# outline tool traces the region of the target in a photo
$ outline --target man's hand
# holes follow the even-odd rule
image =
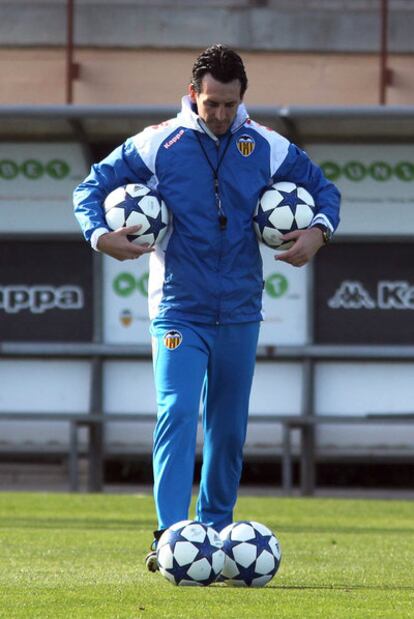
[[[97,244],[97,249],[101,252],[121,261],[136,259],[145,254],[155,250],[147,245],[139,245],[128,240],[127,236],[138,232],[141,226],[128,226],[130,227],[119,228],[118,230],[106,233],[99,237]]]
[[[283,236],[283,241],[293,240],[295,241],[293,246],[288,250],[275,256],[275,260],[283,261],[297,267],[301,267],[311,260],[318,250],[324,245],[322,231],[318,228],[314,227],[303,230],[298,230],[288,233]]]

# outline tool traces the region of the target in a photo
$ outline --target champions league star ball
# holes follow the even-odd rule
[[[116,230],[123,227],[138,225],[142,226],[135,235],[128,235],[129,240],[140,245],[148,244],[150,246],[160,243],[166,234],[169,220],[169,214],[165,204],[157,193],[143,184],[128,184],[112,191],[106,198],[103,204],[104,208],[106,221],[111,230]]]
[[[258,202],[253,219],[255,231],[260,241],[273,249],[285,250],[293,245],[293,241],[282,242],[281,236],[289,232],[308,228],[314,216],[315,204],[313,198],[308,191],[292,182],[278,182],[264,192]]]
[[[262,524],[252,521],[240,521],[231,524],[221,531],[220,536],[223,542],[223,548],[225,555],[224,567],[221,574],[221,580],[229,585],[247,587],[263,587],[274,577],[279,567],[281,559],[281,552],[279,543],[272,531]]]
[[[192,520],[185,520],[174,524],[163,533],[157,545],[157,559],[161,574],[173,584],[181,586],[207,586],[214,582],[220,574],[224,565],[224,553],[222,549],[223,544],[218,534],[213,528]]]

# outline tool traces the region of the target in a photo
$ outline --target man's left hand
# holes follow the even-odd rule
[[[308,263],[316,253],[324,244],[322,231],[318,228],[314,227],[303,230],[296,230],[283,235],[283,240],[288,241],[295,240],[294,245],[288,250],[275,256],[275,260],[282,261],[297,267],[300,267]]]

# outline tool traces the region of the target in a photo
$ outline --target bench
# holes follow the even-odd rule
[[[73,492],[79,491],[79,430],[85,427],[88,431],[88,448],[87,453],[89,462],[88,481],[88,490],[95,492],[102,491],[103,481],[103,465],[104,461],[103,434],[104,425],[109,422],[132,422],[155,421],[155,414],[109,414],[41,412],[0,412],[0,421],[65,422],[69,427],[69,451],[68,455],[69,489]]]
[[[404,413],[370,413],[355,415],[328,414],[292,416],[283,420],[283,427],[282,486],[285,494],[290,495],[293,489],[292,474],[292,431],[299,430],[301,434],[302,449],[301,454],[301,496],[310,496],[314,494],[315,486],[316,452],[313,433],[315,428],[320,425],[333,424],[339,425],[360,424],[383,424],[390,425],[414,423],[414,412]]]
[[[314,493],[315,481],[315,450],[312,438],[309,434],[320,424],[386,424],[390,425],[414,423],[414,413],[401,413],[387,414],[371,413],[363,415],[302,415],[298,416],[266,414],[250,416],[249,423],[279,423],[282,427],[282,489],[284,494],[288,496],[292,494],[293,482],[292,432],[296,430],[300,431],[302,448],[300,457],[301,461],[301,494],[308,497]],[[66,422],[69,426],[69,452],[68,457],[69,487],[72,492],[79,491],[79,440],[78,433],[81,428],[88,428],[88,457],[89,461],[88,482],[88,490],[96,492],[102,491],[103,481],[104,447],[103,432],[105,424],[111,422],[155,422],[156,418],[155,414],[113,413],[99,414],[95,413],[19,412],[0,412],[0,421],[13,421]]]
[[[102,491],[103,481],[104,447],[103,432],[104,426],[110,422],[130,422],[134,423],[151,422],[155,424],[156,418],[155,414],[119,413],[109,413],[99,414],[95,413],[41,412],[0,412],[0,421],[8,421],[19,422],[23,421],[54,422],[63,422],[69,425],[69,451],[68,455],[69,489],[73,492],[79,491],[79,431],[82,427],[88,430],[88,443],[87,454],[89,462],[88,479],[88,489],[95,492]],[[282,474],[282,485],[284,492],[289,493],[292,487],[290,436],[290,429],[288,425],[292,419],[292,416],[280,415],[252,415],[248,423],[281,423],[283,435]]]

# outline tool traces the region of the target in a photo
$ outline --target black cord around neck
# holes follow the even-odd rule
[[[231,141],[232,135],[230,134],[227,139],[227,141],[218,162],[217,167],[214,166],[211,161],[197,131],[195,131],[196,137],[200,145],[202,151],[213,173],[214,186],[214,190],[216,202],[218,213],[218,219],[220,227],[222,231],[226,230],[227,226],[227,217],[223,210],[221,200],[220,194],[218,174],[220,167]]]
[[[231,141],[232,135],[230,134],[228,138],[220,158],[216,167],[213,165],[201,140],[199,133],[195,130],[196,137],[199,143],[205,157],[213,173],[214,178],[216,182],[218,179],[218,175],[219,169],[226,153]]]

